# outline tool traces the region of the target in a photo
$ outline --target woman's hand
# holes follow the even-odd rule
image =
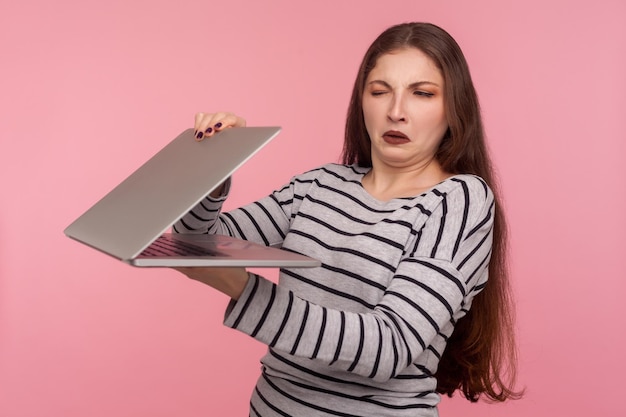
[[[226,128],[233,127],[246,127],[246,120],[241,117],[229,112],[205,113],[200,112],[195,115],[195,130],[194,134],[197,141],[202,141],[205,137],[209,137]]]
[[[177,270],[192,279],[203,283],[210,286],[219,291],[229,296],[231,299],[236,300],[239,298],[245,287],[250,276],[244,268],[228,267],[178,267],[173,269]]]
[[[201,141],[205,138],[207,138],[224,129],[232,127],[246,127],[246,120],[241,117],[229,112],[205,113],[200,112],[195,115],[194,134],[196,141]],[[222,184],[210,193],[211,197],[217,198],[223,194],[224,188],[224,184]]]

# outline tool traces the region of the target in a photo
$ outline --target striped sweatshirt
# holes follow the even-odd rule
[[[470,175],[455,175],[418,196],[379,201],[366,192],[360,181],[370,168],[329,164],[295,177],[286,185],[265,198],[239,209],[221,213],[223,199],[207,198],[174,225],[174,232],[226,234],[310,256],[323,262],[319,268],[281,269],[278,284],[252,273],[240,299],[228,303],[224,324],[247,334],[268,346],[268,351],[262,359],[262,372],[251,398],[250,415],[263,417],[278,416],[320,417],[325,416],[437,416],[438,395],[434,373],[456,322],[469,310],[473,297],[486,285],[491,249],[495,198],[482,178]]]

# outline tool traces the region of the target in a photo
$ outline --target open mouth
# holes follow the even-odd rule
[[[387,143],[394,144],[399,144],[409,142],[410,140],[406,135],[401,132],[397,131],[388,131],[383,134],[383,138]]]

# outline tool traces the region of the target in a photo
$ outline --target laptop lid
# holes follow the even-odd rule
[[[226,129],[201,142],[194,141],[193,128],[184,131],[66,228],[64,232],[67,236],[126,262],[136,257],[180,218],[189,211],[280,132],[280,127],[240,127]]]

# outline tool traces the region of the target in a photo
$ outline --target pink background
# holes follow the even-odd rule
[[[4,0],[0,6],[0,193],[0,415],[9,417],[64,416],[247,416],[247,401],[259,369],[262,345],[220,325],[226,298],[169,270],[138,270],[67,239],[62,232],[69,223],[175,135],[192,124],[193,112],[226,109],[245,115],[251,125],[283,125],[283,133],[235,175],[236,187],[229,207],[252,201],[284,183],[293,174],[337,158],[341,147],[343,123],[353,79],[365,48],[386,26],[408,20],[430,21],[445,27],[464,48],[480,96],[489,139],[501,177],[512,234],[512,270],[518,305],[521,384],[528,388],[524,400],[501,405],[473,404],[457,399],[442,401],[442,416],[624,415],[624,353],[626,192],[626,9],[624,1],[391,1],[167,1]]]

